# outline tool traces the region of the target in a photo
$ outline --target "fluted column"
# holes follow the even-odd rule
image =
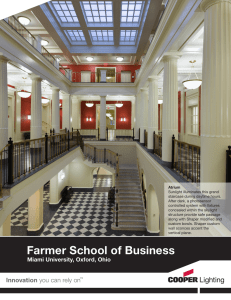
[[[144,130],[147,129],[147,118],[148,118],[147,114],[148,96],[147,92],[147,88],[142,88],[141,90],[141,94],[140,111],[140,143],[143,144],[144,144]]]
[[[100,109],[100,140],[101,140],[105,141],[106,139],[106,96],[101,96]]]
[[[8,96],[7,77],[7,58],[3,56],[0,56],[0,152],[8,143]]]
[[[231,0],[219,0],[214,1],[203,0],[200,7],[205,11],[204,26],[203,68],[202,81],[201,119],[201,182],[226,182],[226,151],[231,143],[231,83],[231,58],[230,54],[231,44],[231,27],[230,23],[231,17]]]
[[[71,128],[71,96],[72,95],[68,94],[63,98],[63,100],[62,104],[63,103],[62,107],[63,113],[63,126],[64,130],[66,127],[70,132]]]
[[[55,129],[55,133],[58,134],[60,133],[60,122],[59,105],[59,91],[61,91],[57,88],[53,88],[52,93],[52,129]]]
[[[31,103],[31,126],[30,130],[31,134],[31,139],[37,139],[42,137],[42,103],[41,96],[42,98],[41,89],[41,83],[42,79],[38,76],[33,74],[29,77],[32,79],[32,84]]]
[[[156,75],[155,77],[151,77],[147,80],[149,80],[149,96],[148,115],[148,148],[149,150],[153,150],[153,132],[155,131],[157,135],[158,131],[158,78]]]
[[[164,65],[164,71],[163,94],[163,109],[162,132],[162,160],[170,166],[170,162],[172,161],[172,136],[174,135],[177,140],[178,138],[178,87],[177,64],[177,60],[181,57],[176,53],[170,53],[165,55],[163,59]]]
[[[140,90],[138,94],[137,92],[135,105],[136,115],[135,130],[135,140],[139,140],[139,136],[140,120],[140,101],[141,93]]]

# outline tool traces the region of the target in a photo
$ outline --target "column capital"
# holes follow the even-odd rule
[[[30,74],[29,77],[31,78],[32,82],[33,80],[38,81],[42,81],[43,79],[38,75],[34,74]]]
[[[146,87],[144,87],[139,90],[142,92],[147,92],[148,90],[148,88]]]
[[[60,89],[57,87],[51,87],[51,90],[54,91],[58,91],[59,93]]]
[[[151,82],[158,81],[159,77],[160,76],[150,76],[149,78],[148,76],[148,81]]]
[[[0,54],[0,61],[2,62],[6,62],[6,63],[10,60],[8,58],[3,55]]]
[[[231,4],[231,0],[202,0],[201,4],[200,5],[201,9],[205,12],[207,9],[213,5],[224,2],[227,2]]]
[[[177,51],[173,52],[166,52],[163,56],[162,60],[164,61],[162,62],[167,62],[173,60],[178,60],[182,55],[182,53]]]

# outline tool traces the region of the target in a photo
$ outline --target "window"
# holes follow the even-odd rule
[[[137,36],[137,30],[121,30],[120,33],[120,44],[123,45],[135,45]]]
[[[192,107],[191,108],[191,133],[194,134],[198,135],[198,125],[199,127],[198,120],[198,106],[194,106]]]
[[[114,37],[113,30],[89,30],[89,32],[91,39],[93,45],[109,45],[114,44]]]
[[[130,26],[139,26],[140,20],[141,20],[142,12],[144,4],[144,1],[122,1],[121,8],[121,26],[126,24]]]
[[[78,23],[79,21],[71,1],[52,1],[53,6],[60,19],[62,23]]]
[[[91,23],[97,23],[97,25],[101,24],[105,25],[108,23],[112,23],[113,21],[112,2],[113,1],[83,1],[82,0],[81,5],[86,22],[89,26],[93,24],[88,24]]]
[[[84,41],[85,43],[85,38],[83,33],[82,30],[66,30],[66,33],[69,37],[71,41],[75,41],[80,42]]]

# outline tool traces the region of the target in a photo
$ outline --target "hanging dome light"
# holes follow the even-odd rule
[[[27,98],[31,96],[31,93],[26,91],[19,91],[18,94],[21,98]]]
[[[191,74],[190,72],[189,79],[186,80],[182,82],[184,86],[188,89],[195,89],[199,88],[202,83],[202,80],[198,78],[195,72],[193,73],[195,73],[195,77],[193,78],[191,78]],[[195,59],[194,61],[190,61],[190,63],[192,64],[192,68],[193,70],[194,66],[193,64],[197,61]]]
[[[49,101],[49,99],[46,99],[42,98],[42,104],[47,104]]]
[[[116,107],[120,108],[124,105],[123,104],[122,102],[119,103],[118,101],[115,105]]]
[[[88,107],[93,107],[94,105],[94,103],[92,102],[87,102],[86,105]]]

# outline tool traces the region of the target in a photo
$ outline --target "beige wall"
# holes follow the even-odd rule
[[[69,185],[73,187],[90,188],[94,187],[93,186],[93,170],[95,169],[94,165],[93,167],[90,167],[84,164],[83,162],[83,158],[80,156],[78,156],[74,161],[70,163],[69,168]]]

